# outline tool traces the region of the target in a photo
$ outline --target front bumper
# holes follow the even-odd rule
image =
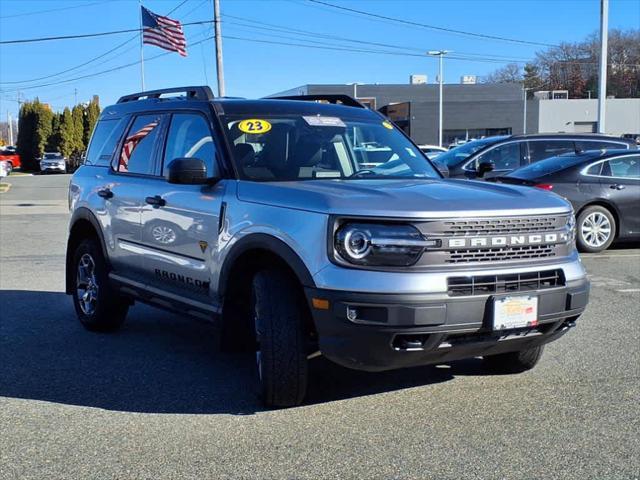
[[[567,280],[563,286],[524,292],[452,297],[446,293],[412,294],[390,294],[350,292],[312,288],[306,288],[306,294],[318,335],[319,348],[323,355],[340,365],[359,370],[378,371],[457,360],[477,356],[490,355],[531,348],[556,340],[570,329],[587,305],[590,286],[589,281],[584,277]],[[493,299],[509,295],[534,295],[538,297],[538,326],[497,332],[492,329],[493,315]],[[313,308],[312,298],[329,300],[329,308],[325,310]]]
[[[40,167],[41,172],[66,172],[66,165],[56,165],[58,164],[45,165],[41,164]]]

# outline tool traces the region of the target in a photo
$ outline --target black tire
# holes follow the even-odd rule
[[[615,219],[611,211],[604,207],[595,205],[585,208],[578,216],[576,228],[576,240],[578,248],[581,252],[594,253],[600,252],[605,250],[609,247],[616,237],[617,227]],[[593,241],[589,242],[589,237],[585,233],[585,228],[588,228],[589,221],[594,217],[598,218],[598,216],[604,216],[609,223],[610,227],[609,231],[609,235],[606,241],[600,245],[594,245]]]
[[[541,357],[545,346],[540,346],[529,349],[519,351],[493,355],[483,357],[485,368],[492,373],[497,373],[501,374],[510,373],[520,373],[531,369],[537,364]]]
[[[308,373],[307,356],[307,340],[304,327],[303,301],[297,294],[298,288],[289,276],[277,270],[266,270],[256,274],[253,281],[252,304],[255,322],[257,348],[256,359],[263,403],[271,407],[289,407],[299,405],[305,397]]]
[[[91,331],[110,332],[118,329],[125,319],[128,311],[129,301],[120,295],[110,284],[108,280],[108,268],[101,247],[95,239],[85,239],[77,247],[73,255],[73,284],[74,288],[72,296],[75,309],[81,324],[87,329]],[[90,259],[93,263],[93,275],[84,274],[84,278],[91,277],[91,283],[85,282],[81,275],[80,263],[86,264]],[[81,292],[92,291],[90,295],[83,299]],[[91,269],[86,268],[82,271],[87,272]]]

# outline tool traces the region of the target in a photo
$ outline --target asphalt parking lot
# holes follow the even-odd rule
[[[132,308],[124,328],[114,335],[89,334],[77,322],[70,299],[64,293],[64,255],[67,223],[66,192],[69,176],[9,177],[10,191],[0,194],[0,479],[65,479],[264,478],[631,479],[640,477],[640,247],[620,246],[600,255],[583,256],[593,284],[591,303],[575,330],[547,348],[541,363],[532,371],[519,375],[489,376],[484,373],[478,360],[374,374],[346,370],[319,358],[312,361],[312,384],[306,403],[298,408],[264,411],[253,390],[253,359],[240,355],[223,354],[216,349],[215,329],[209,324],[139,305]]]

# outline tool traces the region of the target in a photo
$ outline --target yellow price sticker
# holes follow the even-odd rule
[[[383,120],[382,124],[385,128],[389,129],[393,129],[394,128],[392,124],[390,122],[384,121]]]
[[[271,123],[265,120],[259,119],[246,119],[239,122],[238,126],[239,130],[245,133],[252,134],[260,134],[268,132],[272,127]]]

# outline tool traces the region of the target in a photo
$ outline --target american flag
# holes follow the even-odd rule
[[[157,15],[144,7],[142,7],[142,13],[143,37],[143,43],[157,46],[166,50],[178,52],[182,56],[187,56],[186,47],[186,42],[181,23],[177,21],[164,16]]]
[[[158,121],[153,121],[126,138],[121,154],[118,166],[118,171],[123,172],[128,172],[128,163],[134,150],[137,146],[151,131],[158,126]]]

